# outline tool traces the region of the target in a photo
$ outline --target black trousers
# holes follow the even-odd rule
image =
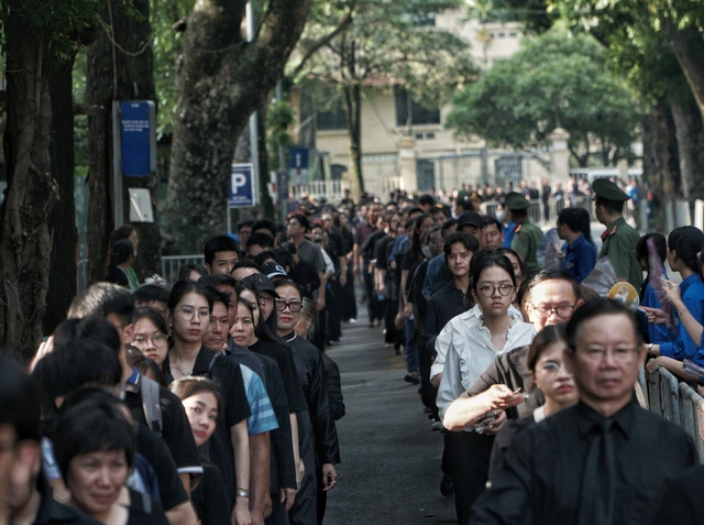
[[[451,432],[447,431],[444,433],[445,451],[446,457],[444,458],[449,475],[453,482],[456,512],[458,525],[468,525],[472,505],[485,489],[485,485],[488,479],[489,464],[494,437],[479,434],[475,432]]]
[[[300,437],[299,441],[300,455],[305,467],[305,473],[298,491],[293,505],[289,512],[289,521],[291,525],[317,525],[317,501],[319,470],[314,445],[313,431],[307,411],[297,415]]]
[[[338,341],[342,335],[341,324],[343,317],[343,288],[338,280],[330,280],[330,289],[327,293],[326,298],[327,322],[327,340],[334,341]]]
[[[427,348],[427,340],[419,331],[418,335],[420,387],[420,393],[422,402],[424,406],[431,408],[433,417],[440,420],[438,410],[436,404],[436,398],[438,390],[431,385],[430,377],[430,373],[434,358],[432,351]]]
[[[355,277],[351,267],[347,273],[347,278],[345,286],[343,288],[343,320],[357,319],[357,306],[355,294]]]
[[[288,518],[285,507],[286,502],[280,502],[280,493],[271,493],[272,505],[272,512],[269,517],[265,518],[265,525],[288,525]]]

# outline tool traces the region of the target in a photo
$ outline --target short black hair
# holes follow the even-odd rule
[[[76,296],[69,307],[68,317],[84,317],[90,315],[94,315],[106,318],[111,314],[117,315],[122,328],[131,323],[135,305],[135,301],[132,293],[124,287],[110,283],[100,282],[92,285]]]
[[[210,274],[201,278],[198,282],[207,286],[210,286],[217,289],[217,286],[227,286],[235,288],[236,284],[235,280],[232,276],[225,274]]]
[[[419,205],[424,205],[435,206],[436,202],[432,195],[426,194],[424,194],[419,197],[418,201]]]
[[[462,208],[463,212],[470,211],[474,211],[474,206],[470,200],[463,198],[457,198],[455,201],[455,205],[460,206],[458,207]]]
[[[275,243],[273,238],[274,237],[262,232],[257,232],[251,234],[247,241],[247,246],[248,250],[251,246],[259,245],[264,249],[273,248]]]
[[[443,232],[444,232],[453,227],[453,226],[457,224],[457,219],[453,218],[452,218],[445,220],[441,227]]]
[[[211,285],[207,285],[206,288],[211,298],[211,302],[214,304],[217,302],[223,303],[227,309],[231,307],[231,297],[229,293],[219,291],[218,289]]]
[[[78,455],[99,451],[124,451],[128,469],[133,466],[135,451],[135,436],[132,426],[120,409],[118,400],[109,394],[96,392],[89,397],[77,392],[82,398],[77,404],[69,398],[52,425],[51,435],[55,457],[63,478],[67,484],[71,461]]]
[[[179,271],[177,280],[186,280],[190,279],[190,276],[193,271],[197,272],[201,276],[208,275],[208,271],[203,265],[192,263],[190,263],[183,266]]]
[[[56,398],[62,396],[66,396],[86,385],[113,387],[120,382],[122,374],[122,367],[115,351],[99,341],[85,338],[74,338],[57,347],[38,362],[32,373],[32,378],[39,388],[42,395],[45,409],[50,410]]]
[[[247,220],[242,220],[237,223],[237,228],[238,232],[244,227],[248,227],[246,226],[252,227],[255,222],[253,219],[245,219]]]
[[[273,251],[269,250],[265,250],[256,255],[254,258],[255,263],[256,263],[261,266],[263,264],[264,264],[267,259],[272,259],[276,261],[276,255]]]
[[[168,309],[173,312],[176,307],[186,294],[191,293],[195,293],[205,298],[208,303],[209,312],[212,311],[212,297],[208,291],[207,286],[200,281],[197,282],[182,280],[175,283],[171,290],[168,305]]]
[[[408,217],[412,217],[410,216],[416,213],[420,213],[423,214],[424,212],[420,207],[416,206],[411,208],[406,212],[406,216]]]
[[[128,261],[130,257],[134,255],[134,246],[130,240],[126,239],[122,239],[115,242],[112,246],[110,264],[116,266],[124,263]]]
[[[614,201],[602,198],[603,197],[595,196],[595,202],[596,206],[602,206],[611,211],[619,214],[623,213],[625,201]]]
[[[477,254],[474,254],[471,264],[471,288],[476,291],[480,276],[485,269],[492,267],[498,267],[504,270],[510,275],[513,285],[516,286],[516,278],[512,264],[510,260],[502,254],[495,251],[480,250]]]
[[[287,223],[292,220],[296,220],[304,229],[306,231],[310,231],[311,227],[310,223],[307,217],[301,214],[296,213],[288,217]]]
[[[166,304],[168,302],[169,292],[165,287],[154,284],[147,284],[141,286],[132,292],[134,297],[136,307],[151,304],[149,303],[158,302]]]
[[[597,298],[585,303],[575,310],[566,327],[566,342],[571,351],[575,352],[580,328],[582,324],[593,318],[604,315],[624,315],[630,320],[633,330],[637,346],[640,346],[643,342],[640,325],[634,313],[622,303],[611,299]]]
[[[580,233],[583,229],[583,216],[578,208],[572,208],[564,208],[558,215],[557,220],[557,224],[565,224],[573,233]]]
[[[574,277],[564,271],[554,270],[541,270],[530,278],[529,284],[527,290],[527,295],[529,298],[533,289],[539,284],[545,281],[552,280],[563,280],[571,284],[572,289],[576,299],[577,300],[581,299],[580,287]]]
[[[231,276],[237,269],[246,268],[253,268],[261,272],[261,267],[252,260],[248,259],[243,259],[236,263],[233,267],[231,271]]]
[[[136,323],[142,319],[147,319],[152,322],[157,329],[165,335],[168,335],[168,329],[164,318],[159,311],[152,307],[146,306],[148,307],[139,307],[135,310],[134,319],[134,323]]]
[[[96,316],[87,316],[82,318],[70,318],[60,324],[56,329],[53,335],[54,339],[53,343],[55,347],[59,347],[77,338],[99,342],[112,350],[118,355],[121,349],[121,340],[120,335],[114,325],[105,318]]]
[[[240,248],[238,243],[232,238],[227,235],[221,235],[210,238],[206,243],[204,247],[204,255],[205,263],[211,265],[217,252],[224,252],[233,251],[239,254]]]
[[[445,241],[444,248],[444,252],[447,258],[450,254],[452,245],[460,243],[468,250],[474,254],[480,249],[479,243],[475,237],[469,233],[462,231],[456,231]]]
[[[502,234],[503,230],[501,223],[494,217],[490,216],[482,216],[482,228],[484,229],[485,227],[493,225],[497,227],[497,230]]]
[[[649,254],[647,241],[651,238],[662,265],[666,261],[668,248],[666,237],[659,233],[648,233],[640,237],[636,245],[635,252],[637,260],[643,259],[648,260]]]
[[[270,237],[274,237],[277,232],[277,228],[275,222],[269,219],[261,219],[253,222],[252,227],[252,234],[256,233],[258,230],[265,229],[271,233]]]
[[[17,442],[27,440],[39,441],[41,412],[39,392],[35,383],[21,364],[2,352],[0,352],[0,426],[7,425],[11,426],[14,430]]]

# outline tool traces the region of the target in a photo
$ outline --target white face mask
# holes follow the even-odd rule
[[[499,211],[494,215],[496,215],[496,219],[501,222],[504,222],[506,218],[506,212],[504,211]]]
[[[425,257],[430,259],[431,257],[432,259],[432,253],[429,246],[425,246],[422,248],[422,252]]]

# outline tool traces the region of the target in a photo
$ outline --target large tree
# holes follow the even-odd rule
[[[6,0],[2,5],[2,28],[4,39],[5,74],[7,81],[7,125],[3,143],[8,186],[2,208],[2,225],[0,231],[0,269],[4,283],[0,289],[0,345],[10,352],[26,358],[32,355],[43,335],[42,326],[45,313],[51,261],[52,235],[60,235],[66,224],[49,226],[56,217],[53,213],[60,191],[58,184],[66,180],[65,165],[52,165],[52,130],[61,130],[61,125],[53,118],[52,103],[71,106],[70,89],[51,89],[53,80],[65,87],[66,75],[82,37],[93,24],[97,2],[90,0],[73,0],[57,4],[47,0]],[[74,217],[65,215],[70,206],[58,215],[73,225]],[[75,273],[66,278],[70,283],[75,277]],[[60,190],[67,196],[66,186]],[[72,242],[70,234],[65,241]]]
[[[633,98],[624,81],[606,69],[607,52],[592,37],[584,35],[573,36],[563,31],[552,31],[532,40],[527,39],[522,50],[509,59],[496,61],[478,82],[469,86],[455,97],[453,108],[447,119],[446,125],[465,137],[474,134],[483,137],[491,145],[516,149],[549,146],[549,136],[555,128],[562,127],[570,133],[569,149],[576,162],[581,166],[587,165],[591,155],[597,153],[604,165],[613,164],[617,158],[628,156],[631,143],[635,140],[640,114]]]
[[[305,90],[316,99],[317,105],[324,108],[338,103],[344,107],[349,138],[350,164],[350,179],[354,198],[358,199],[364,190],[362,167],[362,137],[361,108],[366,86],[371,84],[390,91],[397,84],[403,85],[416,100],[431,107],[437,107],[460,85],[470,81],[477,72],[468,53],[468,44],[455,34],[434,26],[435,14],[459,7],[459,2],[452,0],[421,0],[414,2],[395,2],[387,0],[347,0],[323,6],[314,12],[315,16],[301,41],[300,60],[292,64],[291,73]]]
[[[204,0],[197,2],[185,25],[183,52],[177,63],[177,83],[178,101],[174,115],[174,129],[166,210],[167,230],[174,236],[178,250],[198,253],[209,236],[225,232],[230,167],[232,163],[238,139],[248,123],[249,116],[262,105],[283,75],[284,67],[303,30],[309,9],[309,0],[272,0],[268,2],[251,42],[243,32],[247,3],[243,0]]]

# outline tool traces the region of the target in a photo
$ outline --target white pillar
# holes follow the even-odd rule
[[[570,153],[568,149],[568,142],[570,135],[567,131],[562,128],[557,128],[548,136],[552,143],[551,162],[551,186],[555,187],[556,183],[567,184],[569,175],[569,163]]]
[[[411,194],[418,190],[417,167],[417,155],[415,147],[416,143],[412,137],[404,136],[399,142],[398,146],[399,150],[398,161],[398,171],[400,179],[400,188]]]

